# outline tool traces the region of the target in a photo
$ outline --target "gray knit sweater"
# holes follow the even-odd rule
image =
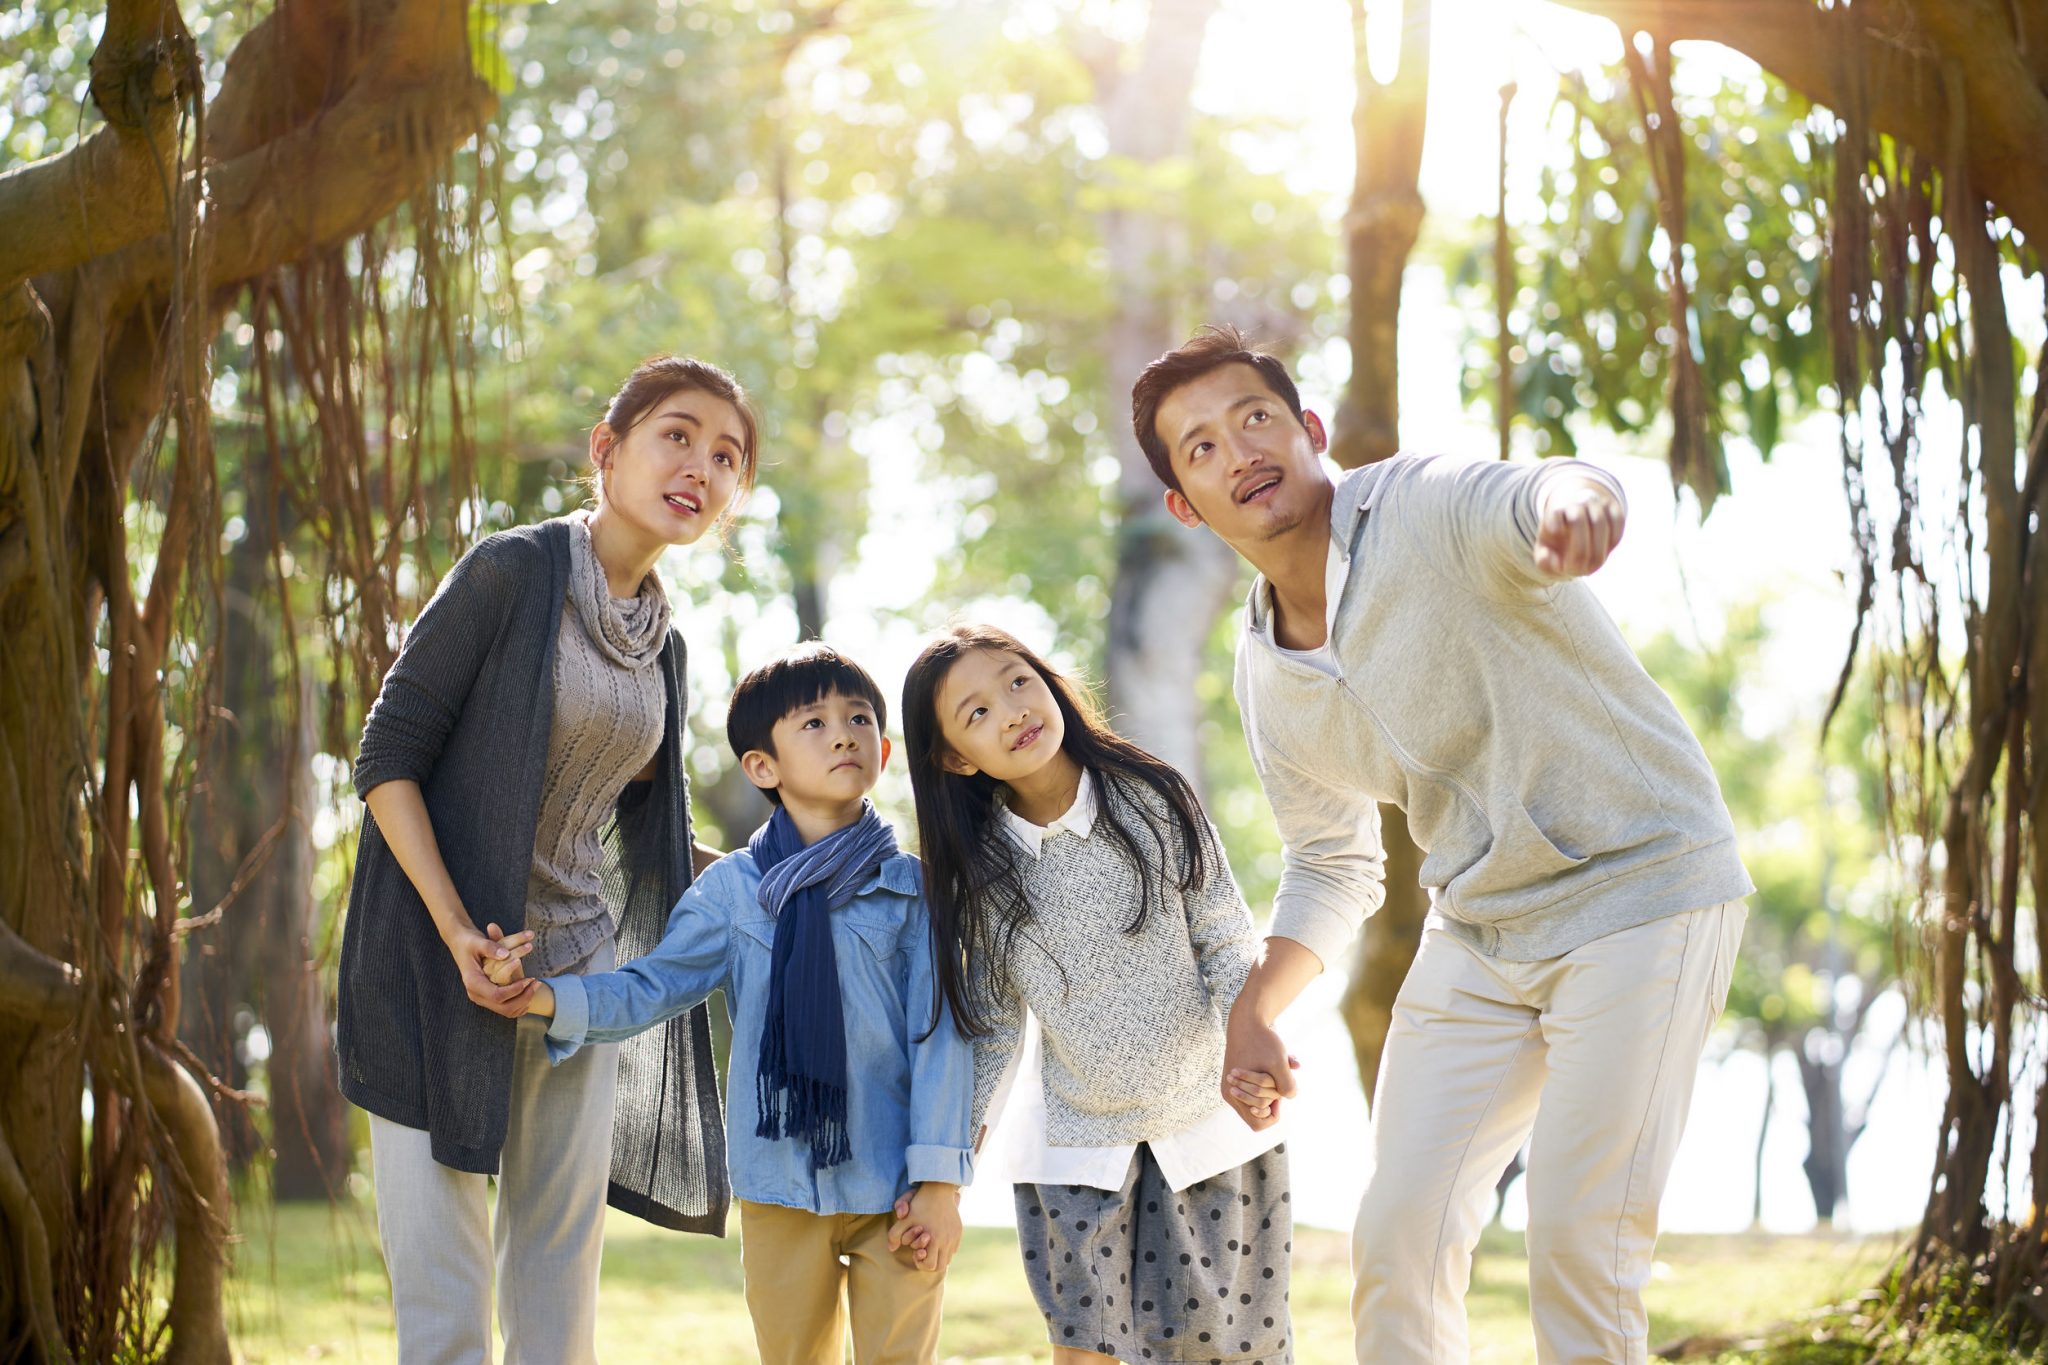
[[[1218,1105],[1225,1018],[1255,960],[1258,944],[1251,916],[1210,828],[1213,873],[1200,891],[1184,898],[1178,891],[1178,843],[1165,802],[1141,784],[1110,779],[1096,798],[1115,807],[1143,850],[1153,846],[1140,821],[1152,821],[1168,852],[1168,866],[1139,870],[1107,835],[1099,819],[1088,838],[1065,832],[1046,839],[1035,859],[1026,852],[1017,858],[1029,911],[1009,964],[1010,990],[998,996],[985,975],[974,984],[988,1007],[990,1031],[976,1042],[974,1116],[978,1128],[1020,1040],[1027,1006],[1041,1024],[1049,1142],[1057,1146],[1112,1146],[1169,1136],[1194,1124]],[[1124,933],[1140,900],[1140,875],[1152,882],[1156,897],[1139,933]],[[998,826],[991,837],[1012,837]]]
[[[1346,474],[1335,487],[1331,549],[1350,561],[1331,640],[1338,677],[1284,656],[1272,640],[1268,584],[1255,583],[1237,658],[1236,691],[1251,752],[1285,846],[1271,933],[1300,942],[1332,965],[1382,896],[1377,801],[1400,806],[1425,857],[1419,872],[1441,924],[1481,951],[1514,962],[1551,958],[1620,929],[1738,898],[1752,889],[1712,767],[1675,707],[1649,677],[1586,583],[1549,578],[1534,568],[1532,552],[1542,494],[1551,481],[1574,473],[1622,491],[1610,476],[1572,459],[1529,465],[1400,456]]]
[[[570,584],[564,600],[553,668],[554,707],[532,865],[528,878],[526,927],[537,932],[527,971],[537,977],[575,972],[612,934],[612,912],[603,895],[601,834],[626,783],[645,766],[662,742],[665,690],[659,659],[669,631],[670,609],[657,575],[650,571],[632,599],[614,598],[596,553],[586,514],[578,512],[562,519],[570,534]]]

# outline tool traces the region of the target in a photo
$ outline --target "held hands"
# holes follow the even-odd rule
[[[1275,1077],[1268,1073],[1231,1069],[1226,1072],[1224,1087],[1230,1102],[1249,1118],[1264,1119],[1275,1118],[1282,1093]],[[1301,1062],[1290,1053],[1285,1060],[1290,1070],[1298,1070]]]
[[[1536,569],[1553,577],[1580,577],[1600,568],[1624,534],[1626,515],[1624,507],[1604,486],[1574,478],[1554,484],[1544,498],[1533,557]]]
[[[956,1185],[938,1182],[923,1182],[897,1200],[894,1209],[896,1220],[889,1230],[889,1247],[893,1251],[907,1247],[913,1250],[919,1269],[943,1274],[958,1250],[963,1236],[963,1227],[959,1212],[960,1188]]]
[[[1278,1032],[1251,1012],[1233,1008],[1228,1022],[1221,1088],[1222,1096],[1253,1131],[1267,1129],[1279,1121],[1282,1100],[1298,1093],[1292,1072],[1300,1067],[1298,1060],[1289,1054]]]
[[[531,950],[534,934],[528,930],[506,938],[495,923],[488,926],[488,936],[467,925],[458,926],[442,936],[460,971],[465,991],[471,1002],[508,1018],[518,1018],[529,1010],[537,981],[523,978],[517,960]],[[508,962],[517,975],[500,977]]]

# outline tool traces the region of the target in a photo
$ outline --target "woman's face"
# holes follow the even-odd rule
[[[738,491],[747,457],[746,427],[737,408],[727,400],[702,390],[679,389],[662,398],[622,437],[607,423],[599,423],[591,435],[591,457],[600,472],[605,510],[667,545],[686,545],[695,541],[726,511]]]

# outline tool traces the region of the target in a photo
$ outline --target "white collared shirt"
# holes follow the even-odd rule
[[[1010,1119],[999,1140],[986,1144],[975,1173],[1011,1183],[1062,1184],[1117,1191],[1129,1170],[1137,1143],[1098,1147],[1063,1147],[1050,1144],[1043,1074],[1041,1027],[1034,1013],[1025,1009],[1022,1041],[1005,1071],[986,1115],[992,1133],[1006,1112]],[[1170,1187],[1176,1191],[1241,1165],[1272,1149],[1285,1139],[1284,1123],[1256,1132],[1219,1096],[1216,1107],[1187,1129],[1146,1140]],[[1037,859],[1045,842],[1061,835],[1090,839],[1099,809],[1092,776],[1084,770],[1072,806],[1049,825],[1039,827],[1003,805],[1004,828],[1024,852]],[[1018,1076],[1039,1076],[1039,1084],[1017,1086]]]

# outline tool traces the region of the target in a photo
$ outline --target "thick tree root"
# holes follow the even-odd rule
[[[233,1365],[223,1309],[229,1200],[225,1163],[215,1121],[204,1090],[191,1074],[148,1043],[142,1050],[144,1090],[167,1133],[181,1171],[173,1191],[174,1281],[167,1319],[171,1337],[165,1365]]]
[[[29,1342],[36,1348],[33,1358],[59,1365],[70,1365],[72,1359],[61,1331],[51,1277],[52,1258],[48,1235],[41,1215],[3,1131],[0,1131],[0,1216],[7,1224],[13,1254],[20,1268],[18,1281],[10,1287],[19,1297],[10,1314],[26,1325]]]

